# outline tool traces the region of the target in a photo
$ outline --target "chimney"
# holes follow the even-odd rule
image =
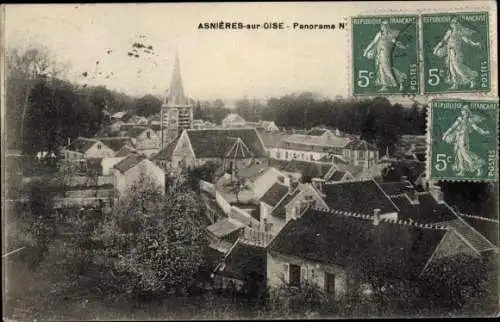
[[[433,185],[429,187],[429,192],[438,203],[443,203],[444,201],[444,195],[442,191],[441,192],[441,187],[437,185]]]
[[[380,220],[380,213],[381,209],[377,208],[376,207],[373,211],[373,225],[375,225],[375,226],[379,224]]]

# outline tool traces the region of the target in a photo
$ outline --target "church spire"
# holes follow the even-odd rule
[[[187,105],[188,103],[184,93],[184,91],[181,73],[178,52],[176,52],[175,59],[174,67],[173,69],[171,82],[167,97],[168,103],[170,105]]]

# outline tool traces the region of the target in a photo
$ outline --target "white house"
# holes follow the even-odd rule
[[[65,150],[64,154],[67,161],[80,161],[85,159],[94,158],[101,158],[112,157],[116,152],[101,141],[97,139],[79,137],[72,142]]]
[[[130,138],[135,147],[140,153],[144,153],[145,155],[150,156],[158,152],[160,148],[160,138],[157,133],[149,127],[141,126],[134,126],[127,130],[125,136]]]
[[[125,158],[113,166],[114,185],[116,190],[122,195],[127,189],[143,175],[149,176],[159,187],[163,193],[165,190],[165,171],[148,159],[143,155],[130,155]]]

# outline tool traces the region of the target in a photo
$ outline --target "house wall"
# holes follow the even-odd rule
[[[260,223],[262,228],[264,229],[264,219],[266,219],[268,223],[271,216],[271,214],[273,207],[263,202],[261,202],[259,203],[260,211],[260,218],[261,222]]]
[[[270,148],[270,157],[279,160],[290,160],[294,159],[306,161],[313,161],[318,160],[325,156],[330,154],[327,152],[308,151],[295,149],[279,148],[272,148],[272,151]]]
[[[316,284],[320,289],[325,290],[325,273],[334,274],[335,276],[335,296],[341,296],[345,294],[347,290],[347,275],[344,269],[339,266],[333,265],[326,265],[322,263],[307,260],[292,256],[280,254],[272,251],[267,251],[267,272],[268,286],[272,288],[279,287],[283,282],[288,283],[289,281],[289,264],[299,265],[301,268],[301,282],[307,281]]]
[[[178,168],[183,165],[192,167],[202,165],[197,163],[194,155],[187,135],[185,131],[184,131],[179,139],[175,148],[172,155],[172,166]]]
[[[230,209],[229,217],[236,220],[245,225],[249,227],[256,228],[260,227],[260,222],[258,221],[248,213],[241,209],[237,207],[233,206],[231,206],[231,211]]]
[[[159,167],[149,160],[145,159],[135,166],[124,173],[120,173],[118,170],[114,169],[113,174],[115,178],[115,188],[122,194],[136,181],[139,179],[142,172],[151,177],[154,181],[160,188],[163,193],[165,190],[165,172]]]
[[[283,182],[279,182],[287,186],[290,186],[290,180],[287,175],[274,168],[268,168],[265,172],[255,179],[252,185],[252,189],[254,192],[256,199],[260,199],[278,180],[279,177],[283,177]]]
[[[216,191],[215,192],[215,197],[216,201],[219,206],[223,211],[226,215],[229,215],[231,211],[231,207],[232,207],[228,201],[226,201],[226,200],[220,192]]]
[[[142,132],[140,135],[135,138],[134,137],[135,141],[134,143],[136,147],[136,149],[141,150],[158,150],[160,147],[160,139],[157,135],[156,132],[150,129],[146,129],[148,130]],[[149,134],[149,139],[148,136],[148,132]]]
[[[98,142],[97,142],[87,150],[84,155],[84,158],[105,158],[112,157],[115,153],[114,151],[102,143]]]
[[[78,151],[73,151],[66,149],[65,152],[65,159],[68,161],[74,161],[83,160],[85,157],[84,153],[76,152]]]
[[[101,162],[102,172],[103,170],[103,175],[112,175],[112,170],[113,166],[125,158],[126,157],[111,157],[109,158],[103,158]]]

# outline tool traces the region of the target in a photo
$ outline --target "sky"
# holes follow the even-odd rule
[[[21,48],[42,44],[53,54],[56,60],[69,66],[66,77],[74,82],[101,85],[133,95],[162,94],[169,86],[176,50],[179,55],[185,91],[188,96],[199,100],[226,99],[237,99],[245,96],[263,99],[303,91],[312,91],[327,97],[347,96],[349,91],[349,29],[325,30],[198,30],[199,22],[238,22],[257,24],[268,22],[282,22],[286,25],[291,25],[295,22],[303,24],[335,24],[348,21],[348,17],[356,15],[394,12],[394,3],[361,2],[307,3],[283,3],[118,4],[76,5],[72,4],[28,5],[10,5],[6,6],[5,35],[7,48]],[[429,8],[444,11],[459,3],[461,8],[493,6],[493,2],[468,1],[460,2],[421,2],[405,2],[399,5],[400,12]],[[127,56],[135,41],[153,46],[154,55],[141,53],[139,58]]]

